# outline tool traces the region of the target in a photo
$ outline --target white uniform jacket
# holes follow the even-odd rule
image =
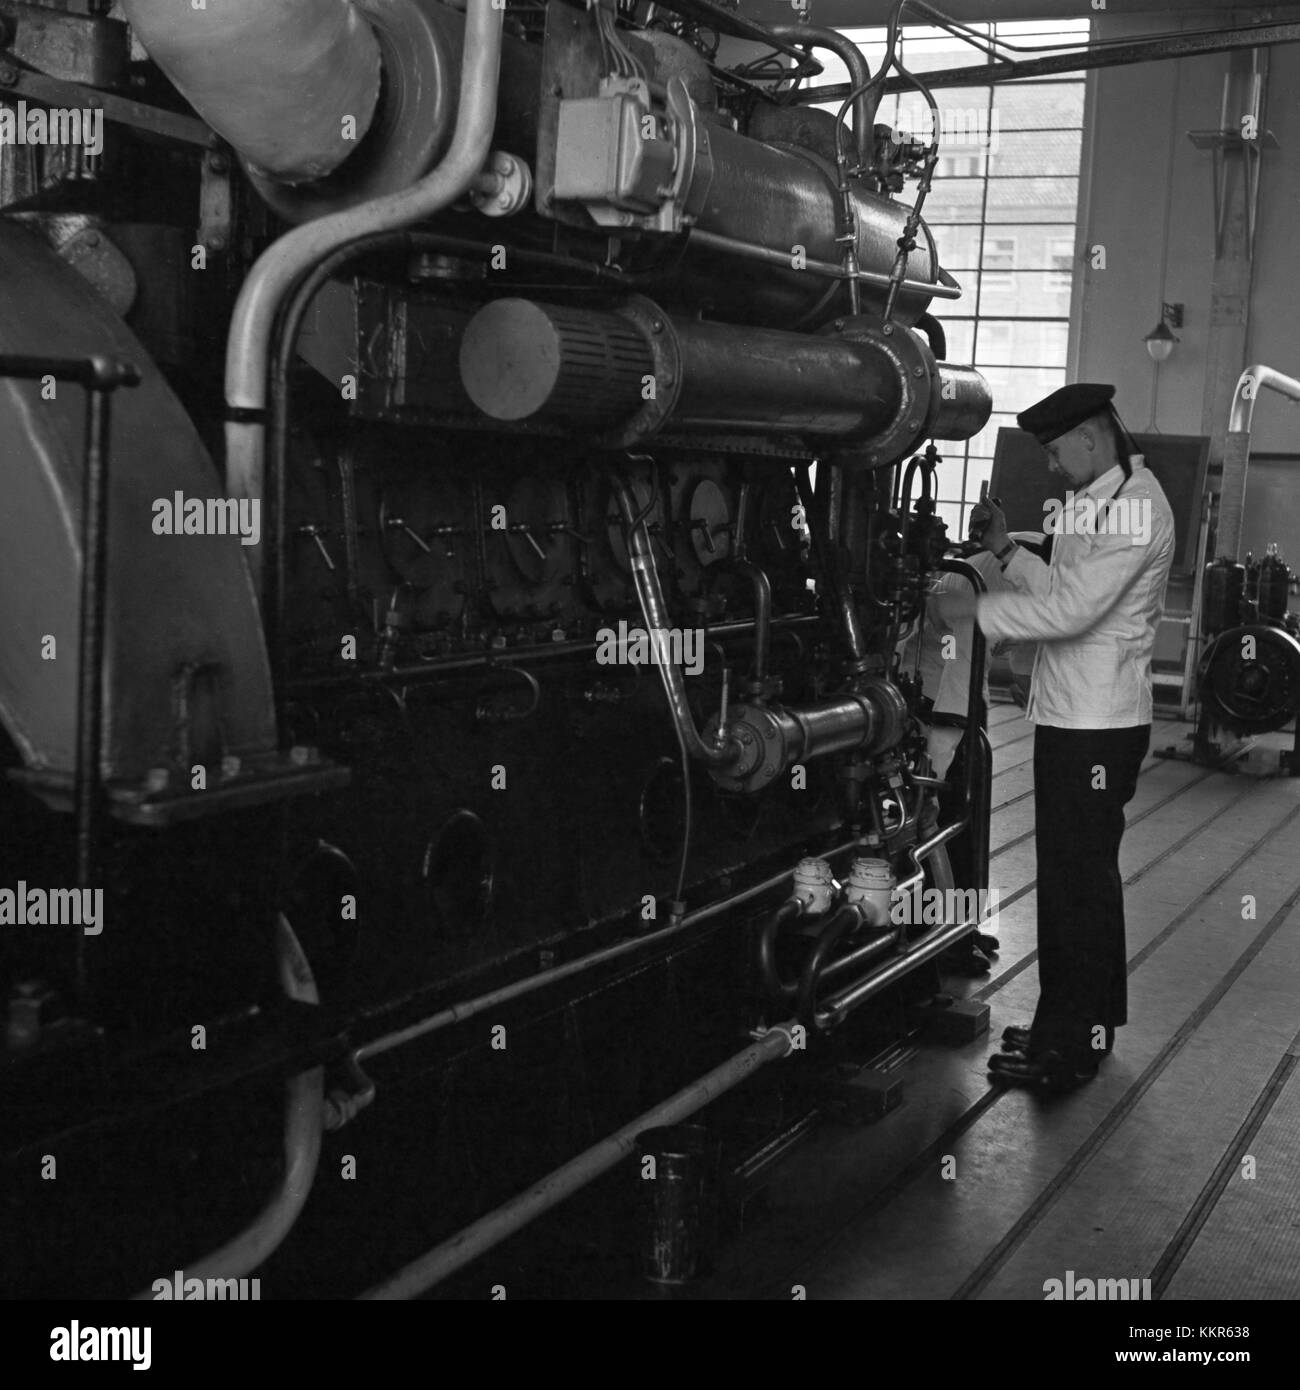
[[[1054,533],[1050,565],[1019,546],[1006,565],[1005,576],[1017,592],[985,595],[977,601],[977,620],[988,639],[1038,640],[1026,716],[1033,723],[1068,729],[1128,728],[1152,722],[1151,659],[1175,543],[1174,519],[1164,492],[1140,456],[1131,457],[1132,477],[1126,481],[1118,464],[1077,494],[1044,528]]]

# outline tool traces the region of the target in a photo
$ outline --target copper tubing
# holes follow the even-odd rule
[[[290,184],[318,179],[330,173],[358,148],[373,119],[380,91],[381,63],[378,41],[359,8],[349,0],[222,0],[197,10],[184,0],[124,0],[126,15],[141,44],[200,115],[260,173]],[[354,129],[344,130],[349,117]]]

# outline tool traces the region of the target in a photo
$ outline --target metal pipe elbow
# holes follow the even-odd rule
[[[758,949],[759,968],[768,997],[774,999],[793,1000],[798,991],[798,981],[787,981],[782,978],[776,964],[776,943],[784,927],[802,916],[803,905],[799,899],[792,898],[787,900],[766,918],[760,930]]]
[[[127,18],[144,48],[200,115],[260,173],[290,185],[322,178],[344,162],[368,131],[378,106],[381,78],[380,44],[361,10],[350,0],[225,0],[200,10],[176,0],[123,0]]]
[[[833,951],[844,936],[855,931],[863,924],[864,916],[856,904],[843,904],[833,915],[818,938],[803,967],[797,987],[798,1015],[801,1019],[811,1020],[815,1017],[817,996],[823,972]]]
[[[1261,389],[1271,389],[1294,401],[1300,401],[1300,382],[1262,363],[1255,363],[1247,367],[1240,377],[1234,395],[1228,427],[1228,433],[1250,433],[1255,405]]]
[[[870,66],[860,48],[846,35],[834,29],[797,23],[767,25],[769,31],[777,38],[833,52],[845,63],[855,95],[853,106],[854,135],[860,162],[865,166],[871,162],[874,144],[874,98],[866,89],[871,80]]]

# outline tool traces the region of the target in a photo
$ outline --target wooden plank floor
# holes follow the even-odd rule
[[[956,1049],[920,1043],[906,1071],[906,1103],[874,1126],[825,1125],[772,1175],[769,1216],[728,1248],[703,1297],[788,1299],[800,1284],[810,1299],[1043,1299],[1047,1279],[1077,1278],[1150,1279],[1155,1299],[1291,1299],[1300,1294],[1300,1075],[1300,781],[1268,775],[1290,733],[1259,740],[1247,771],[1233,774],[1148,755],[1129,812],[1122,854],[1129,950],[1130,1022],[1097,1080],[1067,1096],[1050,1098],[987,1084],[986,1059],[1007,1023],[1029,1021],[1037,995],[1031,729],[1014,705],[989,712],[994,765],[991,883],[1000,892],[1000,953],[989,978],[946,982],[950,991],[988,1001],[993,1017],[988,1037]],[[1152,749],[1178,743],[1189,726],[1157,720]]]

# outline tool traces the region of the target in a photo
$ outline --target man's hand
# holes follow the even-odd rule
[[[1006,517],[995,498],[979,502],[972,511],[969,529],[971,539],[980,542],[985,550],[995,554],[1006,546],[1009,541]]]

